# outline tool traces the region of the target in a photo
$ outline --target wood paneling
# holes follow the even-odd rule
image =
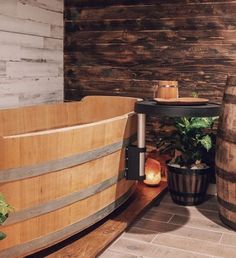
[[[235,73],[236,65],[235,45],[236,41],[236,15],[236,1],[191,0],[179,1],[150,0],[144,1],[119,0],[114,1],[100,0],[96,1],[88,0],[77,1],[73,0],[66,0],[65,5],[65,44],[64,48],[65,72],[65,100],[75,100],[89,94],[131,96],[149,98],[153,96],[153,86],[159,80],[179,80],[180,96],[189,96],[193,91],[197,91],[200,97],[206,97],[215,102],[221,103],[227,73]],[[148,124],[153,125],[154,119],[150,118]]]
[[[49,1],[41,0],[9,0],[7,1],[0,1],[0,100],[0,107],[7,107],[27,105],[48,102],[63,101],[63,6],[64,0],[58,0]]]

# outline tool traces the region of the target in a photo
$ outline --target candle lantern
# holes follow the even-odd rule
[[[149,157],[146,161],[145,166],[145,171],[146,179],[144,181],[145,184],[151,186],[155,186],[159,184],[161,180],[161,167],[160,162],[154,159],[150,158]]]

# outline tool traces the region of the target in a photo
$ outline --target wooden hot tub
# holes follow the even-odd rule
[[[125,162],[125,146],[136,140],[136,116],[133,111],[136,98],[89,96],[78,102],[42,105],[12,109],[0,110],[0,146],[1,150],[0,167],[0,190],[5,196],[7,200],[15,209],[1,228],[7,235],[6,239],[0,241],[0,257],[16,257],[26,255],[51,245],[83,230],[106,216],[127,200],[134,190],[135,181],[128,181],[124,178]]]

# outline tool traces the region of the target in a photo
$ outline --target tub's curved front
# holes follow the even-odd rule
[[[108,215],[128,199],[135,187],[135,182],[125,180],[124,176],[125,166],[125,146],[136,140],[136,116],[133,111],[134,104],[137,99],[116,97],[88,97],[81,102],[49,105],[42,105],[43,112],[39,106],[28,108],[24,108],[0,111],[0,121],[2,125],[0,143],[1,150],[0,171],[0,190],[15,210],[8,218],[1,230],[7,234],[7,238],[0,242],[0,257],[16,257],[28,254],[49,246],[83,230]],[[18,115],[22,115],[22,119],[16,117],[17,125],[7,120],[16,116],[16,111]],[[46,112],[54,112],[55,118]],[[61,115],[60,120],[55,114]],[[46,116],[41,118],[42,113]]]

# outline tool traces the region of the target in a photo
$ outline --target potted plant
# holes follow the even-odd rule
[[[161,153],[171,153],[172,158],[168,163],[168,187],[173,201],[178,204],[185,205],[194,205],[202,203],[205,199],[209,181],[209,177],[212,171],[212,159],[214,151],[215,135],[212,130],[214,122],[217,118],[207,117],[209,118],[198,117],[188,118],[184,117],[182,118],[175,118],[172,125],[173,129],[169,134],[159,139],[157,146]]]
[[[7,219],[9,214],[13,209],[6,201],[3,195],[3,194],[0,193],[0,225],[4,223],[3,222]],[[0,231],[0,240],[4,239],[6,236],[6,234],[5,233]]]

